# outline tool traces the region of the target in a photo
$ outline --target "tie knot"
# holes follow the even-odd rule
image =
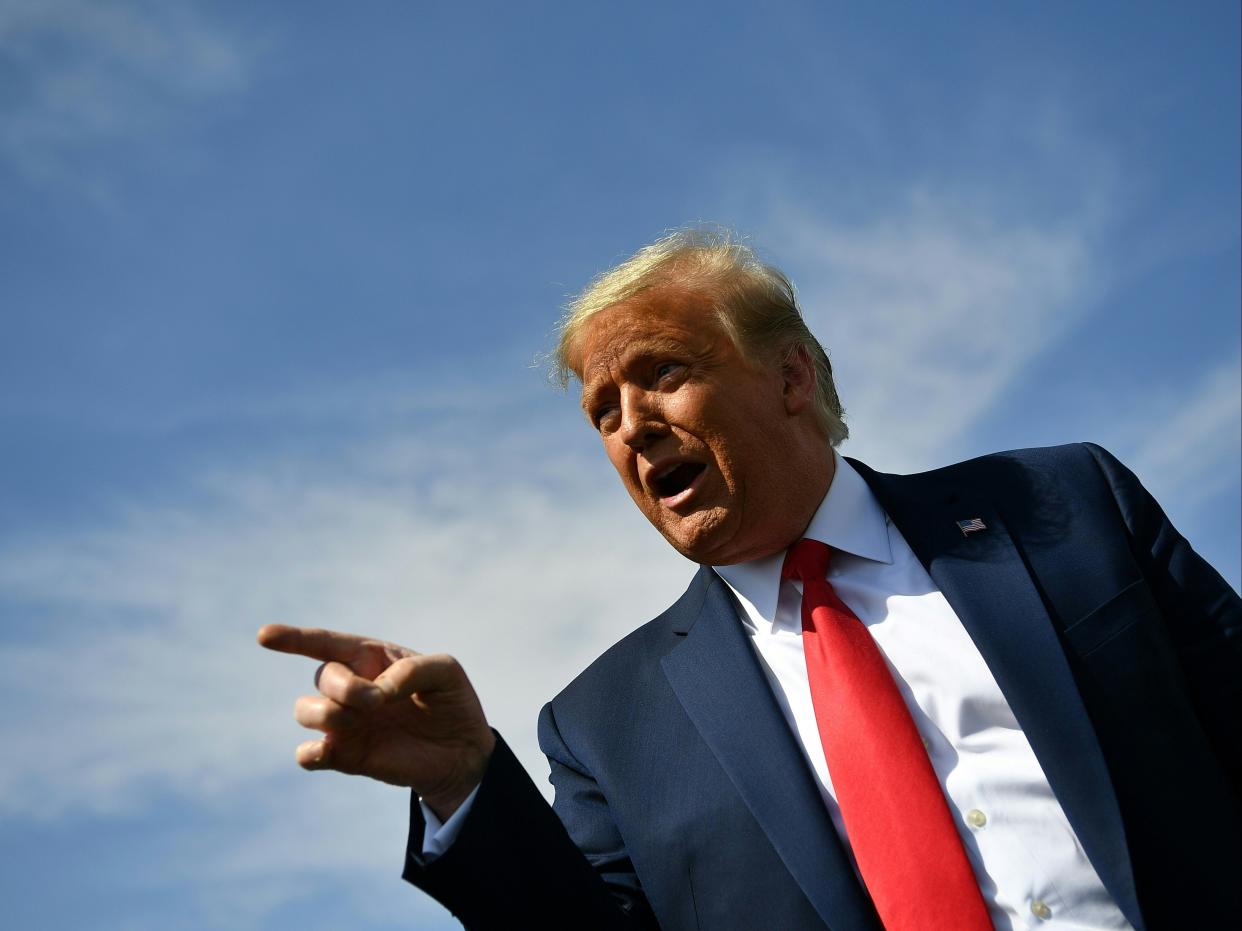
[[[823,580],[826,576],[832,549],[826,544],[816,540],[804,538],[795,543],[786,553],[782,571],[782,578],[787,580],[796,579],[805,582],[809,580]]]

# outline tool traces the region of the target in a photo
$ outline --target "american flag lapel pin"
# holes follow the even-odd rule
[[[956,521],[956,525],[961,531],[964,537],[974,532],[984,531],[987,529],[983,520],[979,518],[970,518]]]

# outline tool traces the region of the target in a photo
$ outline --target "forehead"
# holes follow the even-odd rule
[[[600,311],[586,321],[576,342],[575,370],[585,386],[616,366],[633,357],[663,350],[708,351],[722,340],[728,341],[710,299],[699,293],[665,289],[640,295]]]

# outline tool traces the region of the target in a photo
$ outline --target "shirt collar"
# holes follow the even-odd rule
[[[864,558],[889,564],[893,561],[885,513],[864,480],[850,464],[834,450],[835,474],[828,490],[805,531],[804,537],[820,541],[836,549]],[[770,622],[776,614],[785,550],[753,561],[713,568],[743,601],[748,602],[756,613]]]

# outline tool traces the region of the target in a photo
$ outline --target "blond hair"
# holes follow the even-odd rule
[[[639,250],[629,259],[597,276],[567,307],[558,327],[558,342],[552,358],[555,376],[563,387],[577,373],[573,356],[586,323],[597,313],[628,300],[642,292],[663,287],[677,287],[709,296],[719,321],[743,357],[752,364],[788,363],[800,350],[808,353],[816,378],[815,414],[831,445],[836,446],[849,436],[827,353],[805,325],[792,283],[779,269],[762,261],[734,232],[724,229],[689,228],[670,233]]]

